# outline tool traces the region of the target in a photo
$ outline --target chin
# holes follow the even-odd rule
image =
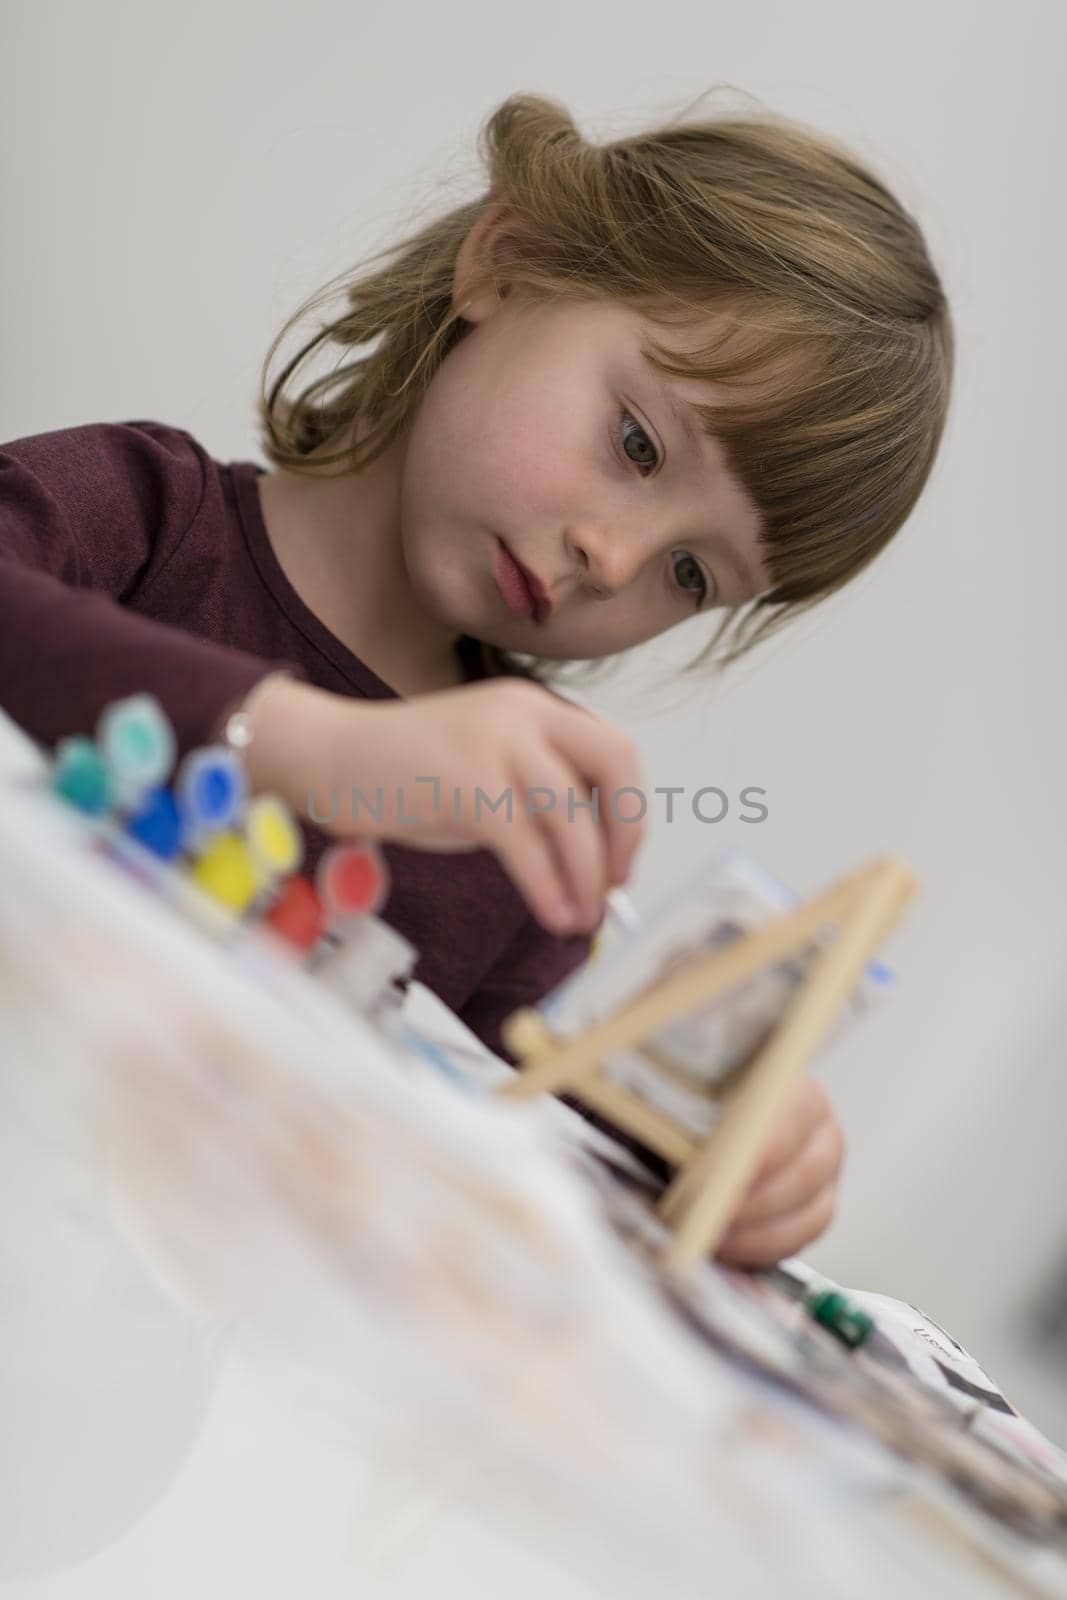
[[[458,634],[469,632],[472,620],[469,600],[465,605],[461,595],[456,592],[460,584],[442,584],[440,572],[434,577],[409,571],[409,580],[412,594],[421,613],[442,628],[454,629]]]
[[[520,655],[525,655],[545,661],[567,661],[588,658],[588,650],[571,648],[573,642],[552,638],[550,631],[546,637],[546,628],[532,626],[523,630],[503,628],[499,629],[486,629],[477,635],[487,643]]]

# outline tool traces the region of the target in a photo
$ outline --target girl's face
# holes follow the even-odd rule
[[[624,650],[665,631],[698,611],[748,600],[772,585],[759,542],[759,515],[751,500],[727,471],[720,445],[705,435],[688,403],[712,398],[692,382],[660,378],[640,352],[650,327],[633,308],[617,303],[557,302],[542,306],[495,298],[470,301],[463,316],[472,325],[445,359],[418,407],[406,440],[400,490],[403,555],[413,589],[423,608],[446,625],[502,648],[551,659],[596,658]],[[520,584],[503,546],[547,598],[531,614],[528,585]]]

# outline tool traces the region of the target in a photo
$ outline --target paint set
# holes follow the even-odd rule
[[[93,846],[224,944],[240,942],[242,933],[261,932],[352,1004],[369,1013],[398,999],[398,985],[409,977],[419,952],[376,914],[388,898],[390,879],[384,856],[372,841],[338,841],[324,850],[312,877],[302,872],[304,841],[298,822],[284,801],[272,794],[250,796],[241,757],[224,743],[197,747],[176,764],[177,742],[172,724],[155,696],[143,692],[105,706],[92,736],[80,734],[59,741],[49,773],[49,787],[87,824]]]

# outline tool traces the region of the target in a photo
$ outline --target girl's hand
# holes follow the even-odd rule
[[[542,925],[560,934],[593,929],[602,918],[605,891],[626,880],[644,828],[640,820],[627,821],[637,808],[632,793],[610,803],[617,790],[631,788],[644,793],[635,745],[621,730],[526,679],[488,680],[400,701],[357,701],[290,680],[271,682],[256,700],[248,766],[252,788],[274,790],[298,813],[340,837],[376,837],[431,851],[493,850]],[[598,790],[596,817],[588,804],[592,789]],[[507,804],[491,808],[511,790],[510,821]]]
[[[834,1216],[845,1147],[844,1137],[825,1089],[816,1079],[805,1075],[781,1113],[762,1161],[717,1251],[717,1257],[729,1265],[754,1268],[770,1266],[804,1248],[823,1233]]]

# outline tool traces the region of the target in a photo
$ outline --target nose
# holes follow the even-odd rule
[[[651,551],[651,539],[647,532],[643,534],[618,522],[587,521],[572,526],[565,539],[585,587],[606,598],[623,589],[634,580],[648,559]]]

